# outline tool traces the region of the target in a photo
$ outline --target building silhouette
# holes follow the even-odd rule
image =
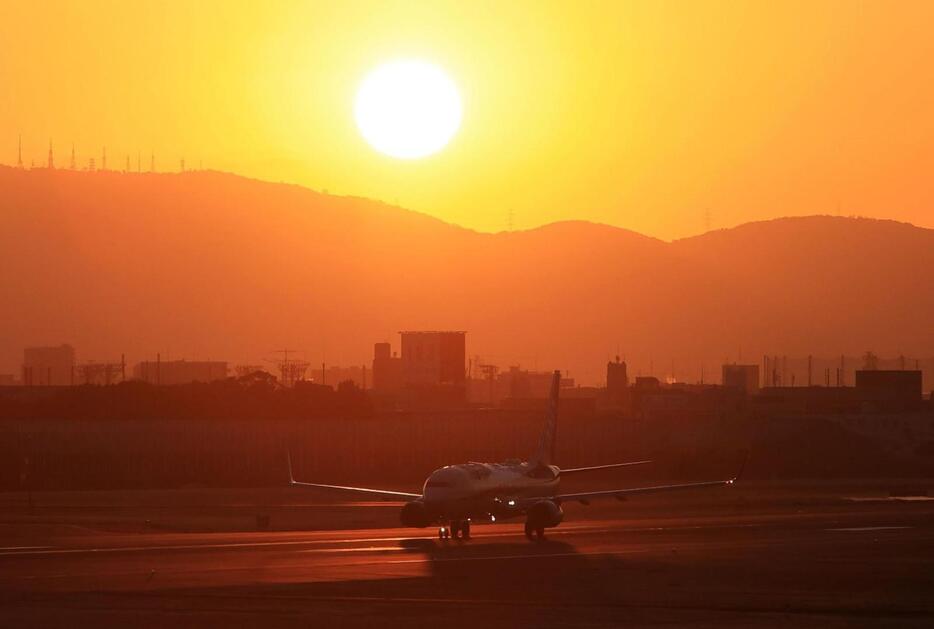
[[[226,379],[228,368],[227,362],[219,361],[188,361],[184,360],[166,361],[142,361],[134,367],[133,378],[156,385],[171,385],[186,384],[196,382],[209,382]]]
[[[391,352],[391,345],[387,342],[374,343],[374,356],[372,366],[372,390],[382,393],[397,392],[402,386],[402,361]]]
[[[465,364],[466,358],[465,343],[466,331],[401,331],[401,340],[403,385],[454,385],[463,386],[465,382]]]
[[[918,410],[923,404],[922,372],[918,370],[885,370],[871,369],[869,370],[856,370],[855,375],[855,388],[863,410],[873,412],[879,411],[900,412]]]
[[[606,391],[609,402],[613,405],[618,406],[625,406],[628,401],[628,397],[629,383],[626,363],[616,356],[615,362],[611,361],[607,363],[606,379]]]
[[[725,387],[733,387],[741,390],[748,395],[756,394],[759,390],[759,366],[747,364],[724,364],[722,367],[722,385]]]
[[[56,347],[33,347],[25,348],[22,370],[22,384],[26,386],[66,386],[74,383],[75,349],[70,345],[64,344]]]

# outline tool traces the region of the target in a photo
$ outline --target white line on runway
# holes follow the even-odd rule
[[[823,530],[827,531],[857,532],[870,531],[899,530],[909,529],[914,528],[910,526],[870,526],[866,527],[831,528],[825,529]]]
[[[645,553],[650,552],[646,549],[639,550],[615,551],[572,552],[558,553],[548,553],[528,555],[501,555],[474,557],[438,558],[429,558],[402,560],[395,560],[380,562],[386,564],[431,563],[444,562],[467,561],[509,560],[518,559],[546,558],[555,557],[577,557],[603,555],[619,555]]]

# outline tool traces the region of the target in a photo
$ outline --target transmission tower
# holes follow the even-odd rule
[[[498,366],[491,364],[479,364],[479,370],[488,381],[489,393],[489,404],[493,406],[494,402],[495,377],[499,371]]]
[[[290,352],[296,351],[285,349],[274,352],[283,355],[282,359],[273,361],[280,374],[280,383],[285,387],[293,387],[295,383],[304,380],[306,372],[310,365],[309,361],[303,360],[299,360],[289,357]]]
[[[126,365],[125,358],[121,357],[121,362],[99,362],[90,361],[84,364],[76,365],[75,370],[78,383],[90,385],[102,385],[107,386],[125,381],[126,374],[125,371]]]

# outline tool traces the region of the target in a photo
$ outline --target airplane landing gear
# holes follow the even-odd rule
[[[448,525],[442,525],[439,529],[439,539],[444,540],[452,538],[456,539],[459,537],[462,539],[466,540],[470,538],[470,521],[468,520],[458,521],[460,520],[454,520]]]
[[[525,536],[530,540],[544,541],[545,537],[545,527],[534,527],[527,523],[525,525]]]

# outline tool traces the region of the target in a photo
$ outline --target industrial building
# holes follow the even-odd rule
[[[858,370],[855,375],[857,395],[862,406],[863,412],[901,412],[918,410],[924,403],[922,385],[922,372],[918,370]]]
[[[188,361],[184,360],[164,361],[159,360],[139,362],[134,368],[133,375],[135,379],[157,385],[170,385],[187,384],[195,382],[209,382],[226,379],[228,369],[227,362],[219,361]]]
[[[70,345],[64,344],[56,347],[31,347],[25,349],[22,370],[22,384],[26,386],[67,386],[74,383],[74,370],[76,359],[75,349]]]
[[[930,406],[925,403],[922,390],[922,372],[918,370],[855,370],[856,386],[765,387],[754,398],[757,407],[772,414],[791,415],[851,414],[893,413],[921,411]]]

